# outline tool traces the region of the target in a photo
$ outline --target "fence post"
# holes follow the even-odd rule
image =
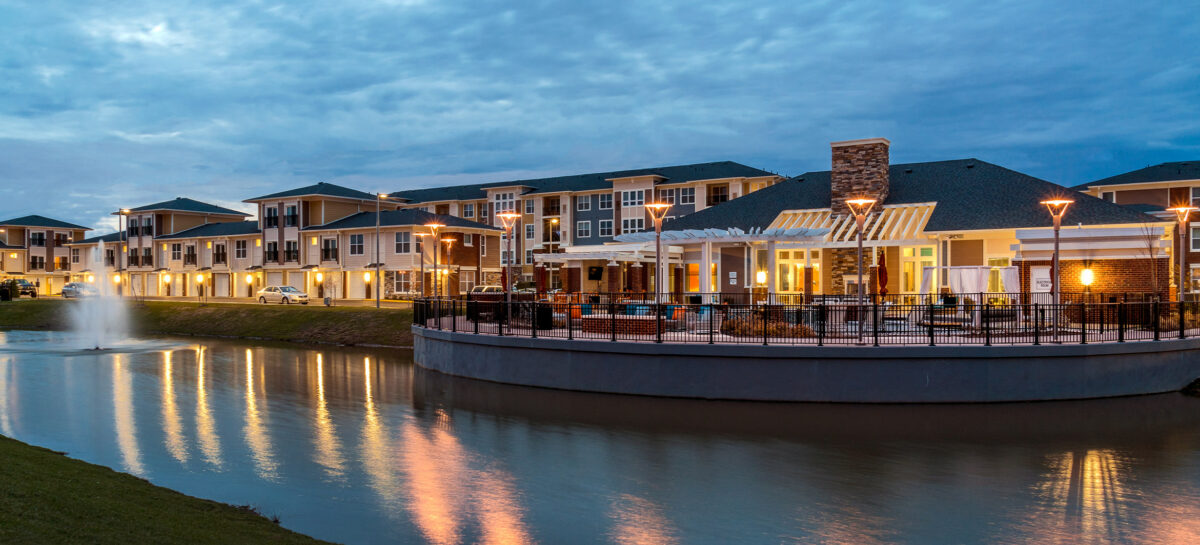
[[[451,302],[452,332],[457,333],[457,317],[458,301],[456,300]]]
[[[825,333],[826,321],[825,319],[826,315],[824,303],[814,306],[814,311],[816,318],[818,329],[818,346],[823,346]]]
[[[1152,338],[1156,341],[1160,340],[1159,304],[1160,303],[1156,300],[1152,302],[1153,324],[1153,331],[1154,337]]]
[[[656,343],[662,343],[662,306],[661,302],[656,302]]]
[[[711,303],[708,305],[709,325],[708,329],[709,331],[709,344],[714,344],[715,329],[715,312]]]
[[[615,305],[610,296],[609,308],[610,312],[610,328],[611,342],[617,341]]]
[[[478,302],[475,302],[472,306],[472,303],[469,298],[470,296],[468,293],[468,300],[467,304],[468,308],[468,313],[470,313],[470,309],[474,309],[473,320],[473,333],[477,335],[479,332],[479,320],[480,310]]]
[[[765,301],[761,308],[762,316],[763,338],[763,344],[765,347],[768,343],[768,306]]]
[[[1041,309],[1039,303],[1034,303],[1034,322],[1035,320],[1034,329],[1034,345],[1040,345],[1040,334],[1042,318],[1043,318]]]
[[[990,302],[980,308],[981,316],[981,321],[985,337],[985,346],[991,346],[990,310]]]
[[[1179,339],[1185,339],[1185,303],[1183,302],[1176,303],[1178,308],[1179,334]]]
[[[567,305],[566,320],[568,332],[568,340],[573,340],[573,313],[574,307],[579,306],[579,303],[572,303],[568,302]],[[582,308],[580,305],[581,313],[581,321],[582,319]]]
[[[1126,308],[1124,300],[1118,303],[1117,314],[1118,342],[1125,343],[1125,314]]]
[[[504,316],[511,316],[511,308],[507,302],[503,300],[496,306],[503,312],[492,317],[498,323],[498,336],[504,336],[505,321]]]
[[[929,342],[929,346],[934,346],[935,344],[934,317],[932,299],[927,304],[927,326]]]
[[[536,339],[538,336],[537,332],[538,326],[539,310],[539,302],[535,300],[532,307],[532,314],[530,322],[531,337]]]
[[[877,299],[873,298],[872,312],[873,324],[873,345],[877,347],[879,344],[879,305]]]
[[[1081,313],[1081,344],[1087,344],[1087,302],[1082,302],[1084,303],[1080,303]]]

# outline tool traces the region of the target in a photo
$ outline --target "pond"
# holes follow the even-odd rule
[[[0,331],[0,434],[133,474],[190,495],[257,507],[296,531],[342,543],[1023,543],[1177,543],[1200,540],[1200,400],[1179,394],[1077,402],[939,406],[738,403],[573,393],[491,384],[438,375],[413,366],[410,352],[195,339],[141,339],[102,352],[80,351],[70,333]]]

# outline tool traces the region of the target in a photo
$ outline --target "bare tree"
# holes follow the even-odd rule
[[[1150,224],[1143,224],[1140,226],[1141,232],[1139,237],[1143,244],[1142,250],[1147,260],[1147,265],[1150,270],[1153,292],[1157,295],[1162,293],[1158,262],[1158,257],[1166,257],[1161,255],[1163,253],[1160,247],[1160,242],[1163,236],[1161,231],[1155,231],[1160,228]]]

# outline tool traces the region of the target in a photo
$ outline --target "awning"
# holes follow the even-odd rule
[[[718,229],[710,228],[701,230],[696,229],[663,231],[661,237],[663,242],[681,243],[694,242],[765,242],[769,241],[786,242],[804,242],[819,243],[829,234],[830,228],[770,228],[764,229],[754,228],[748,231],[737,228]],[[657,236],[653,230],[616,236],[614,240],[621,242],[654,242]]]
[[[301,266],[301,270],[310,270],[317,269],[319,265],[310,264],[302,267]]]
[[[264,268],[263,267],[259,265],[254,265],[249,267],[245,270],[250,271],[260,270]]]

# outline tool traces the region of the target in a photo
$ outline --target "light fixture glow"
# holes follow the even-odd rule
[[[256,247],[261,247],[262,243],[262,239],[260,238],[258,239],[256,239]]]
[[[11,259],[15,259],[17,258],[17,254],[14,252],[13,252],[9,254],[9,256]]]
[[[323,282],[323,273],[318,272],[317,274],[316,272],[315,279],[318,284],[319,283]]]
[[[760,271],[762,270],[756,272],[756,280],[758,284],[765,284],[767,280],[767,276],[766,271]]]
[[[1081,284],[1085,286],[1090,286],[1094,282],[1095,278],[1093,270],[1089,268],[1081,270],[1080,280]]]
[[[121,279],[120,275],[115,275],[114,274],[113,279],[114,284],[119,284],[121,281]]]
[[[196,277],[196,281],[198,284],[203,283],[204,279],[204,275],[202,274],[197,274]]]
[[[363,276],[364,282],[370,283],[371,279],[371,273],[369,272],[364,272]]]
[[[248,284],[252,284],[254,280],[254,276],[251,274],[246,274],[245,277],[245,282]]]
[[[212,247],[212,243],[211,241],[207,241],[206,243],[206,247],[207,249],[211,249]]]
[[[314,236],[315,237],[311,237],[311,242],[310,244],[314,246],[317,245],[318,241],[318,238]]]
[[[89,274],[87,277],[87,282],[90,283],[94,283],[95,281],[95,276]]]
[[[169,274],[166,274],[162,275],[162,282],[165,283],[170,283],[171,279],[171,275]]]

